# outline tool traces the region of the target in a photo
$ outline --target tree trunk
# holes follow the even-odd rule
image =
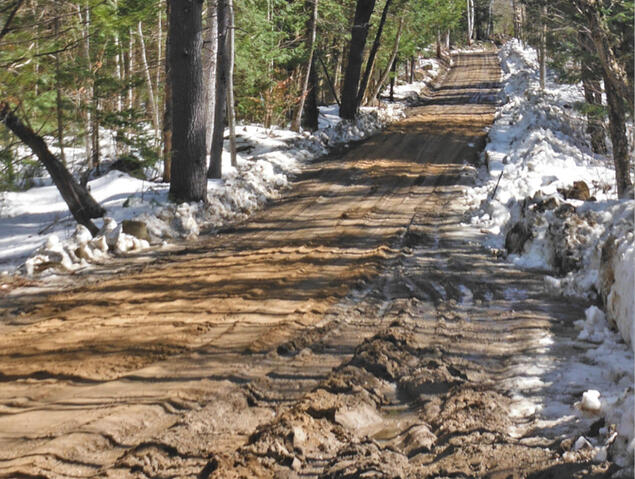
[[[215,104],[214,123],[211,147],[210,152],[210,162],[206,177],[220,179],[222,176],[222,159],[224,135],[225,121],[227,78],[228,57],[227,44],[228,28],[229,18],[227,10],[227,0],[218,0],[217,5],[218,45],[216,61],[215,96]]]
[[[235,47],[234,36],[234,15],[233,0],[227,0],[228,31],[227,36],[227,55],[226,59],[227,63],[227,115],[228,121],[231,165],[237,168],[237,158],[236,137],[235,126],[236,120],[234,98],[234,83],[233,79]]]
[[[58,142],[60,151],[60,158],[63,164],[66,164],[66,161],[64,149],[64,131],[63,108],[62,97],[61,76],[61,72],[59,52],[55,52],[55,71],[56,93],[56,109],[57,131]],[[56,17],[54,21],[54,33],[56,38],[59,36],[59,17]]]
[[[472,45],[473,36],[474,28],[474,7],[473,0],[467,0],[467,29],[468,27],[467,36],[467,41],[468,47]]]
[[[392,0],[386,0],[376,35],[368,57],[365,70],[359,88],[357,100],[358,106],[364,97],[370,76],[373,68],[376,55],[381,43],[381,37],[386,20],[389,8]]]
[[[159,112],[154,94],[154,90],[152,82],[151,74],[147,58],[145,42],[142,27],[142,23],[140,20],[137,25],[137,31],[139,38],[139,43],[145,76],[148,98],[152,113],[152,121],[155,132],[154,136],[158,140],[160,129]]]
[[[436,40],[436,55],[437,59],[440,59],[442,55],[441,48],[441,35],[440,30],[437,29]]]
[[[334,87],[336,91],[341,91],[341,78],[343,66],[343,60],[345,55],[346,47],[342,46],[338,53],[333,82]],[[338,100],[337,102],[339,106],[342,102]],[[338,95],[335,95],[335,98],[338,98]]]
[[[0,41],[10,31],[10,27],[13,20],[18,11],[24,2],[24,0],[18,0],[13,7],[9,13],[7,19],[4,24],[0,32]]]
[[[305,68],[300,97],[298,105],[295,111],[291,127],[292,131],[299,131],[302,123],[302,119],[305,101],[309,91],[310,77],[314,62],[314,55],[317,27],[318,5],[318,0],[306,0],[306,6],[311,8],[311,13],[307,22],[307,31],[306,46],[308,54],[307,62]]]
[[[157,16],[158,18],[157,51],[157,57],[156,76],[155,83],[156,101],[159,117],[160,118],[161,114],[160,110],[161,100],[160,96],[161,88],[161,62],[163,59],[162,51],[163,37],[162,7],[162,0],[160,0],[157,8],[159,11]],[[157,137],[159,134],[157,132]]]
[[[170,45],[171,39],[169,18],[170,20],[170,0],[166,1],[166,8],[168,21],[167,28],[165,56],[165,77],[164,100],[163,135],[163,176],[162,181],[167,183],[171,181],[172,138],[172,92],[170,66]]]
[[[520,0],[512,0],[513,16],[514,37],[519,40],[523,41],[522,17],[522,13],[521,9]]]
[[[623,98],[610,80],[605,70],[604,75],[605,91],[607,98],[609,122],[609,128],[613,149],[613,158],[616,174],[616,180],[618,195],[620,199],[633,197],[633,187],[630,175],[630,164],[631,160],[628,149],[628,142],[625,125],[626,121],[626,112],[625,103]]]
[[[116,111],[119,117],[123,110],[123,98],[120,89],[123,82],[122,66],[121,55],[120,57],[121,45],[119,35],[115,30],[114,38],[115,50],[116,50],[115,59],[115,73],[118,84],[116,103]],[[119,156],[121,152],[122,132],[119,126],[117,129],[115,136],[115,152],[116,156]],[[119,2],[115,1],[115,6],[116,8]]]
[[[128,31],[129,33],[128,58],[128,85],[129,83],[128,92],[128,109],[132,111],[134,107],[134,89],[132,79],[134,72],[135,65],[134,58],[134,37],[133,32],[131,27]]]
[[[587,132],[591,138],[591,145],[594,152],[598,154],[606,154],[608,150],[606,145],[605,136],[606,132],[597,112],[592,111],[587,114]],[[600,82],[592,79],[593,72],[584,65],[582,67],[582,80],[584,91],[585,100],[589,105],[598,106],[602,105],[601,87]]]
[[[169,78],[169,70],[166,69],[166,82],[164,92],[165,100],[163,123],[163,160],[164,168],[162,181],[167,183],[171,181],[172,148],[172,92],[171,81]]]
[[[332,81],[328,72],[328,69],[321,56],[317,51],[315,55],[319,61],[322,66],[326,79],[334,99],[338,106],[341,104],[337,94],[337,85],[335,81]],[[339,57],[338,59],[338,65],[339,63]]]
[[[90,219],[103,216],[105,212],[104,208],[95,201],[87,190],[78,183],[68,171],[62,162],[51,153],[43,139],[18,119],[10,109],[8,103],[0,101],[0,121],[37,155],[39,160],[44,164],[52,179],[77,222],[87,227],[94,236],[99,230]]]
[[[319,80],[317,70],[317,65],[316,56],[314,53],[312,60],[309,79],[309,89],[307,97],[306,106],[303,118],[303,127],[312,131],[318,130],[319,124],[319,113],[318,102]]]
[[[216,60],[218,49],[218,34],[217,11],[217,4],[216,0],[207,0],[207,22],[204,54],[205,52],[204,65],[204,69],[206,77],[206,96],[207,114],[206,137],[206,153],[211,152],[211,147],[214,123],[216,78]]]
[[[399,44],[403,26],[404,21],[403,18],[400,18],[398,29],[396,35],[392,53],[389,61],[388,65],[391,65],[396,59],[399,49]],[[377,98],[381,91],[382,85],[384,85],[387,80],[391,70],[390,68],[386,68],[386,70],[379,81],[370,99],[371,102]]]
[[[391,66],[390,88],[390,101],[393,102],[394,100],[394,89],[396,72],[397,62],[397,58],[395,58]]]
[[[409,83],[414,83],[415,79],[415,60],[414,56],[410,58],[410,74]]]
[[[368,84],[366,88],[366,92],[361,101],[360,101],[358,106],[365,105],[369,105],[372,99],[370,98],[375,86],[379,78],[377,78],[377,73],[375,68],[377,63],[374,61],[370,64],[369,79]]]
[[[590,36],[603,69],[605,73],[605,81],[610,82],[613,88],[626,102],[631,113],[634,107],[634,97],[633,86],[630,82],[624,66],[619,63],[611,44],[611,33],[606,18],[602,15],[601,7],[596,0],[575,0],[580,9],[587,19],[590,30]]]
[[[92,72],[90,52],[90,14],[87,7],[83,15],[81,5],[76,5],[77,12],[82,29],[82,44],[81,55],[88,71],[89,81],[88,94],[92,100],[94,96],[92,90],[94,86],[94,82],[92,76]],[[82,115],[84,122],[85,131],[84,138],[86,161],[90,168],[94,167],[93,161],[91,128],[92,128],[91,110],[87,105],[86,98],[82,95],[81,105]]]
[[[375,0],[357,0],[355,15],[353,24],[347,64],[341,96],[341,100],[340,117],[344,119],[353,119],[357,112],[357,94],[364,49],[369,28],[369,21],[375,5]]]
[[[175,202],[207,201],[207,182],[205,176],[206,157],[205,152],[205,129],[206,111],[201,52],[203,44],[202,37],[202,1],[182,2],[177,0],[169,0],[170,4],[169,31],[170,37],[168,53],[170,65],[169,69],[172,91],[172,153],[170,195]]]
[[[547,7],[548,6],[544,5],[541,10],[540,20],[541,22],[540,45],[539,52],[539,63],[540,85],[541,90],[545,91],[546,73],[546,66],[547,44],[547,22],[546,24],[547,16]]]
[[[91,117],[91,162],[91,167],[97,169],[99,172],[100,160],[100,134],[99,130],[100,126],[100,116],[99,111],[100,107],[100,103],[96,86],[93,80],[92,95],[92,103],[91,108],[92,112]]]

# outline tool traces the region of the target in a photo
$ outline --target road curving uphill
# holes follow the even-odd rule
[[[609,462],[593,463],[586,449],[572,450],[562,438],[584,432],[572,418],[567,424],[546,421],[532,409],[537,391],[526,385],[535,359],[556,364],[571,351],[554,345],[553,337],[569,338],[571,321],[581,316],[584,306],[545,296],[540,275],[506,265],[479,246],[477,234],[461,226],[464,210],[462,190],[474,183],[475,165],[496,110],[500,69],[494,52],[459,53],[443,82],[402,121],[348,151],[312,162],[296,179],[290,191],[247,222],[137,269],[42,298],[27,298],[32,304],[21,313],[5,311],[0,347],[0,477],[130,477],[141,478],[338,477],[489,477],[493,478],[604,477],[616,468]],[[546,380],[540,395],[552,394]]]

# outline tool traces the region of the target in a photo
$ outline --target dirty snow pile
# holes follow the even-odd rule
[[[115,168],[87,183],[91,193],[107,211],[107,218],[94,220],[101,232],[94,238],[90,238],[87,230],[75,227],[75,223],[59,193],[44,172],[36,182],[39,186],[23,192],[0,192],[0,270],[7,272],[18,270],[29,274],[44,271],[49,267],[64,271],[71,271],[83,268],[89,264],[107,261],[110,255],[145,249],[151,244],[162,244],[176,240],[193,238],[204,232],[211,232],[233,222],[243,220],[286,187],[291,177],[299,172],[303,163],[325,154],[334,146],[364,139],[380,130],[387,124],[405,116],[405,102],[394,102],[371,108],[364,107],[354,121],[341,121],[337,105],[320,107],[319,128],[316,132],[297,132],[275,127],[267,129],[257,125],[244,125],[237,127],[237,167],[231,167],[227,143],[223,157],[223,176],[221,180],[208,180],[208,204],[194,203],[174,204],[168,200],[169,185],[138,178]],[[117,160],[111,134],[102,132],[103,172]],[[127,219],[142,222],[144,235],[127,232],[124,223]],[[66,147],[67,155],[79,158],[86,157],[75,149]],[[145,174],[161,178],[161,168]],[[440,69],[430,67],[437,74]],[[418,91],[422,86],[410,87]]]
[[[633,231],[635,200],[616,200],[615,175],[611,159],[592,153],[586,131],[586,118],[575,110],[576,103],[584,102],[582,86],[558,84],[554,74],[550,72],[544,93],[539,88],[537,53],[513,39],[504,45],[499,54],[503,73],[503,104],[490,131],[483,164],[479,171],[479,186],[465,191],[470,210],[470,223],[486,234],[485,244],[496,251],[505,251],[509,259],[520,266],[547,270],[546,289],[555,293],[586,298],[604,306],[604,312],[595,307],[589,308],[585,319],[578,322],[579,340],[589,345],[588,361],[606,361],[606,374],[615,380],[602,391],[601,414],[617,425],[631,464],[634,449],[633,400],[633,350],[635,346],[635,249]],[[608,328],[617,329],[630,348]]]

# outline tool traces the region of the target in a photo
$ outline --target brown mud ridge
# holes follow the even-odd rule
[[[494,116],[500,70],[494,53],[460,54],[443,82],[421,106],[411,109],[409,117],[342,155],[323,158],[305,168],[288,193],[246,223],[137,268],[43,297],[25,290],[11,298],[0,311],[0,477],[23,478],[164,478],[251,477],[400,478],[474,477],[507,478],[609,477],[617,468],[609,462],[594,464],[586,451],[568,451],[567,440],[589,432],[571,418],[567,427],[549,426],[533,412],[522,413],[523,391],[519,386],[528,366],[538,357],[554,364],[573,351],[560,347],[545,347],[547,336],[570,338],[572,320],[581,317],[584,304],[566,304],[543,293],[541,276],[502,263],[478,245],[478,238],[460,225],[464,212],[461,190],[474,182],[474,164]],[[542,390],[525,392],[547,398],[557,393],[545,382]],[[558,398],[568,404],[579,398]]]

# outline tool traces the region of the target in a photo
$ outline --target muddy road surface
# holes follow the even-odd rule
[[[500,69],[494,52],[459,54],[444,81],[421,106],[411,109],[408,118],[343,154],[326,157],[308,166],[285,195],[246,223],[130,271],[45,297],[25,292],[4,308],[0,339],[0,477],[47,478],[403,477],[472,477],[511,478],[604,477],[616,468],[608,462],[593,464],[583,451],[570,451],[565,438],[577,436],[585,425],[572,417],[564,421],[539,414],[537,404],[555,394],[562,403],[573,403],[580,390],[550,390],[551,381],[536,381],[535,362],[565,366],[570,350],[553,346],[553,338],[572,335],[571,320],[581,318],[584,304],[565,304],[544,294],[541,274],[518,271],[479,246],[477,233],[460,225],[465,211],[462,191],[474,182],[474,165],[495,112]]]

